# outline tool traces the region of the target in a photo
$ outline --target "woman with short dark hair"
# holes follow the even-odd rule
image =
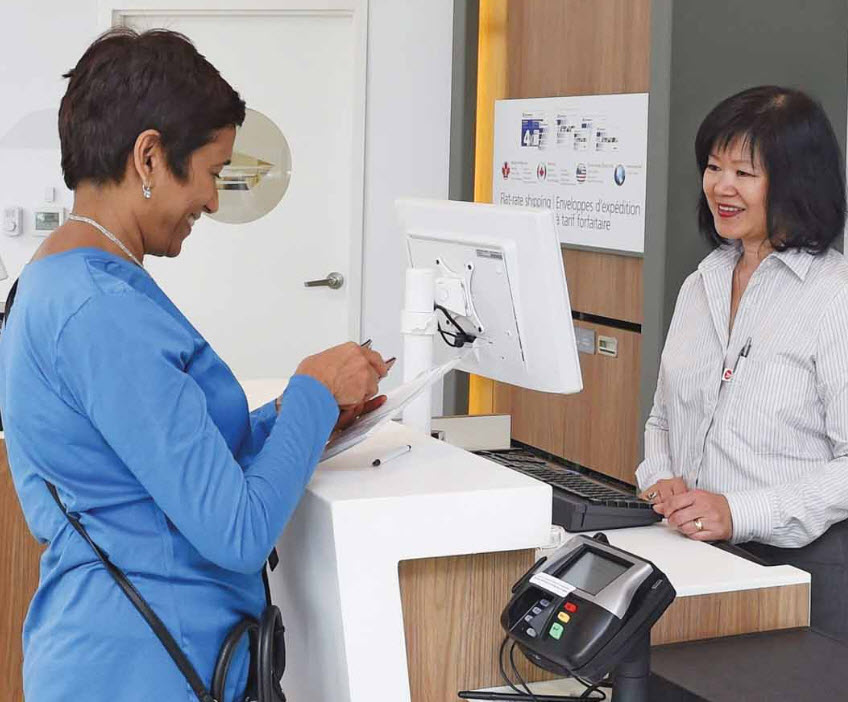
[[[27,702],[208,699],[184,676],[86,539],[90,538],[127,577],[208,689],[216,658],[227,632],[245,617],[258,618],[266,603],[262,567],[304,490],[333,428],[380,404],[384,398],[372,398],[388,368],[377,353],[352,342],[303,360],[280,398],[249,414],[244,392],[230,370],[143,268],[144,255],[176,256],[197,218],[218,208],[217,176],[231,157],[236,130],[245,117],[245,103],[184,36],[172,32],[114,29],[93,43],[71,72],[59,115],[63,173],[75,201],[70,220],[49,236],[20,276],[0,344],[0,400],[11,472],[30,530],[47,546],[41,561],[41,577],[24,626],[24,686]],[[248,679],[248,655],[241,647],[232,659],[225,700],[243,699]]]
[[[790,563],[812,573],[812,624],[840,638],[848,637],[848,439],[848,354],[843,346],[848,335],[848,264],[831,245],[843,233],[846,213],[845,184],[839,146],[822,106],[800,91],[771,86],[748,89],[721,102],[703,121],[696,138],[696,158],[703,180],[698,215],[701,230],[716,247],[682,285],[663,352],[654,405],[645,430],[645,459],[636,473],[640,488],[671,525],[690,538],[707,541],[730,540],[770,563]]]

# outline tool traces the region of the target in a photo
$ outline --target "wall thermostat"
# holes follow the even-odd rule
[[[46,236],[65,222],[66,214],[64,207],[52,207],[42,206],[34,211],[34,233],[38,236]]]
[[[3,209],[3,232],[9,236],[19,236],[22,232],[22,211],[20,207],[9,207]]]

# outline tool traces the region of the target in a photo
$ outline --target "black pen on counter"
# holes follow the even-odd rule
[[[374,459],[372,462],[372,467],[377,467],[412,450],[410,445],[407,444],[398,448],[379,458]]]

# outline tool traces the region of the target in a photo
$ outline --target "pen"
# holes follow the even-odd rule
[[[407,444],[398,448],[382,457],[372,460],[372,467],[377,467],[388,461],[398,457],[410,451],[412,446]]]
[[[737,356],[737,358],[732,368],[724,368],[722,375],[722,382],[730,382],[736,372],[739,365],[740,359],[746,359],[750,351],[752,343],[752,338],[749,337]]]
[[[396,356],[384,361],[388,371],[393,365],[397,361]],[[359,347],[371,349],[372,339],[369,339],[359,345],[361,346]]]

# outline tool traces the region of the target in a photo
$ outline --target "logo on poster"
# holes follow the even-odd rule
[[[583,183],[586,181],[587,173],[587,168],[585,164],[582,163],[577,165],[576,172],[576,178],[578,183]]]
[[[506,160],[502,165],[501,171],[502,175],[505,180],[508,179],[510,172],[510,168],[509,164]]]
[[[616,185],[620,186],[624,183],[626,175],[625,169],[623,165],[620,164],[615,167],[614,172],[614,181]]]
[[[545,163],[539,163],[537,167],[536,175],[538,180],[542,181],[546,180],[547,174],[547,169]]]
[[[541,147],[542,124],[540,119],[522,119],[521,126],[521,146],[538,148]]]

